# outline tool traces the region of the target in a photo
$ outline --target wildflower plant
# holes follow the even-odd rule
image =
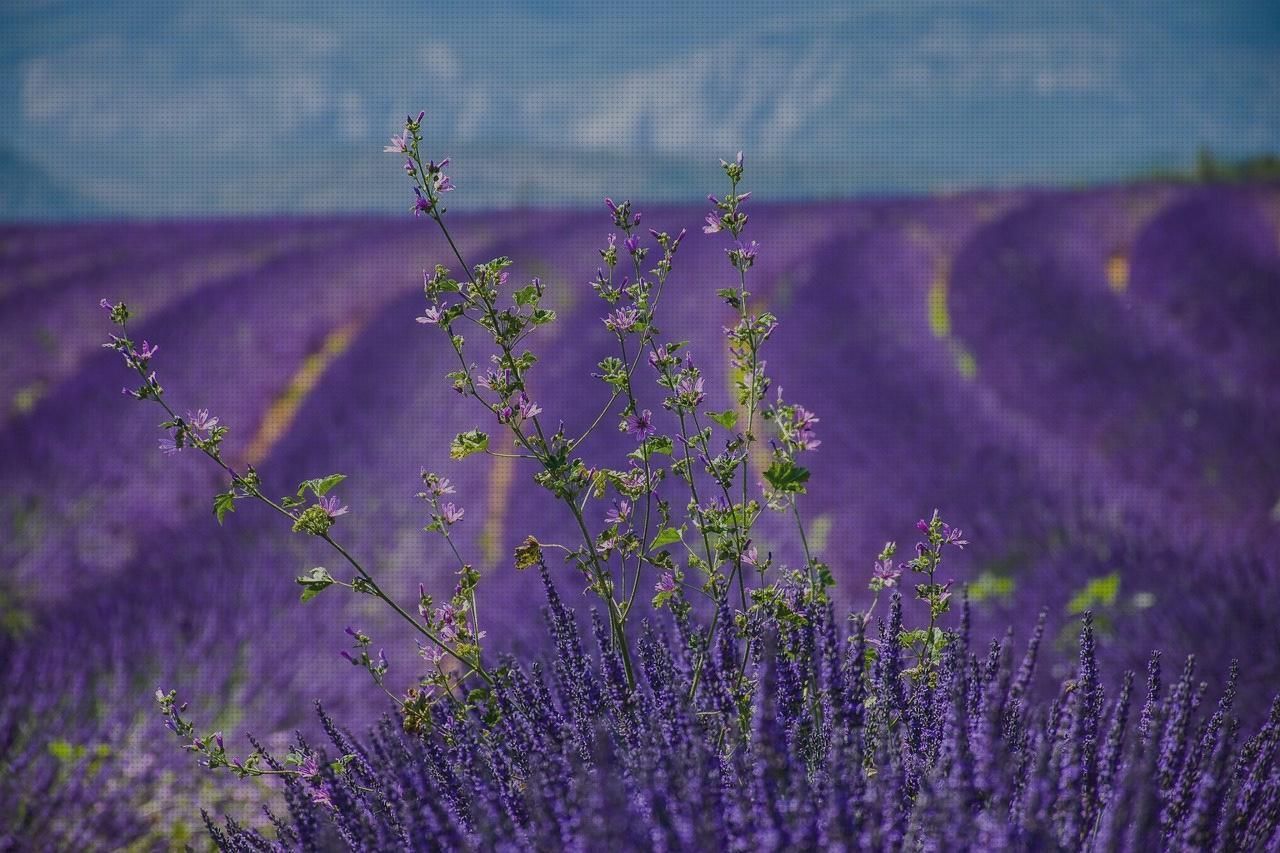
[[[416,321],[442,335],[457,364],[446,381],[483,419],[449,441],[450,457],[511,456],[545,493],[546,512],[564,513],[580,536],[561,543],[527,537],[513,554],[512,569],[539,571],[546,591],[550,681],[542,663],[500,658],[486,650],[480,605],[485,581],[452,536],[468,518],[448,477],[421,470],[424,533],[444,539],[458,580],[445,597],[421,584],[417,603],[405,605],[386,592],[372,569],[340,543],[342,473],[305,480],[291,495],[269,497],[254,467],[234,468],[220,449],[230,427],[204,409],[177,415],[157,377],[156,346],[130,338],[128,306],[102,300],[117,331],[108,342],[138,379],[125,394],[163,409],[164,453],[199,451],[227,477],[212,506],[219,525],[247,501],[279,513],[295,533],[325,541],[344,570],[314,567],[296,577],[303,603],[335,586],[378,599],[414,633],[423,667],[403,693],[389,687],[387,657],[369,634],[349,626],[343,657],[384,691],[399,713],[359,743],[320,713],[337,759],[302,742],[278,759],[258,744],[243,758],[228,753],[222,733],[201,734],[173,691],[156,691],[164,722],[203,765],[244,778],[278,776],[288,793],[289,819],[272,817],[273,838],[231,822],[208,830],[225,849],[312,848],[336,841],[352,848],[408,848],[653,848],[1035,848],[1254,847],[1275,839],[1280,808],[1280,710],[1247,742],[1231,715],[1235,674],[1212,715],[1202,716],[1191,661],[1169,695],[1161,697],[1158,659],[1154,659],[1139,723],[1129,726],[1132,676],[1109,698],[1097,669],[1091,616],[1082,621],[1077,675],[1044,707],[1031,689],[1044,620],[1015,670],[1009,640],[992,642],[985,656],[970,649],[967,602],[957,625],[950,617],[957,587],[939,574],[946,551],[969,543],[936,512],[920,522],[914,558],[900,563],[890,542],[873,562],[870,608],[839,619],[830,593],[835,576],[810,547],[801,511],[819,438],[819,416],[775,387],[764,357],[779,320],[754,306],[748,284],[762,245],[750,238],[744,157],[720,162],[728,190],[709,199],[703,237],[724,241],[728,285],[717,291],[732,319],[724,330],[732,367],[732,397],[716,403],[687,343],[662,333],[662,296],[680,282],[677,254],[689,234],[646,228],[631,202],[604,199],[609,226],[590,287],[600,301],[600,331],[615,349],[595,367],[603,403],[579,433],[539,405],[536,333],[557,319],[540,278],[521,279],[507,256],[469,264],[446,224],[447,159],[428,159],[420,112],[388,144],[412,185],[412,214],[432,220],[450,249],[449,261],[422,273],[425,307]],[[587,463],[584,449],[599,429],[613,427],[635,444],[612,468]],[[796,526],[793,559],[761,549],[760,519],[776,511]],[[585,650],[578,620],[558,594],[564,584],[580,586],[599,603],[591,613],[595,656]],[[907,625],[901,589],[920,601],[928,621]],[[512,452],[496,451],[495,432],[509,435]],[[878,601],[887,593],[889,613],[873,622]]]

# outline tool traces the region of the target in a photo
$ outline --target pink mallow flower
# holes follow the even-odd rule
[[[330,518],[335,518],[348,512],[348,507],[340,505],[338,497],[319,497],[318,504]]]
[[[389,153],[402,154],[407,152],[408,148],[407,144],[409,136],[408,132],[406,131],[400,134],[391,136],[389,144],[384,149],[384,153]]]
[[[446,525],[452,525],[461,520],[465,513],[464,509],[456,506],[453,502],[446,502],[441,507],[441,516]]]
[[[652,412],[647,409],[640,412],[633,412],[624,419],[624,431],[641,441],[656,434],[657,430],[653,423]]]

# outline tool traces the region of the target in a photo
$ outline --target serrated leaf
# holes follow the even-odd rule
[[[301,601],[306,602],[313,598],[326,588],[335,582],[325,567],[315,567],[305,575],[296,578],[296,582],[303,587]]]
[[[658,435],[647,438],[640,447],[630,453],[627,457],[643,461],[647,455],[657,454],[672,455],[674,450],[674,445],[671,437]]]
[[[346,475],[342,474],[332,474],[325,477],[307,480],[300,484],[297,494],[301,498],[307,490],[311,491],[318,497],[323,497],[326,493],[346,479]]]
[[[235,511],[235,504],[236,496],[233,490],[225,493],[221,493],[215,496],[214,503],[214,511],[219,525],[222,525],[226,513]]]
[[[664,545],[671,544],[682,540],[681,530],[674,528],[669,527],[661,529],[649,547],[651,551]]]
[[[723,412],[706,412],[709,418],[727,430],[731,431],[735,428],[738,418],[738,411],[730,409]]]
[[[453,440],[450,447],[450,455],[452,459],[460,460],[476,453],[484,452],[489,447],[489,437],[486,433],[475,429],[458,434]]]
[[[808,470],[797,465],[789,459],[781,458],[775,460],[771,466],[764,472],[764,477],[776,491],[787,493],[803,493],[810,474]]]
[[[326,493],[346,479],[346,475],[340,474],[332,474],[320,480],[314,490],[317,496],[324,496]]]

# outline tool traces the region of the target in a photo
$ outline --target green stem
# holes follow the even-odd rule
[[[468,667],[474,667],[478,675],[488,683],[493,684],[493,677],[475,661],[469,661],[420,623],[380,588],[370,573],[327,533],[321,535],[360,575],[368,584],[376,597],[382,600],[420,633],[446,653]],[[292,521],[296,521],[295,516],[282,506],[266,496],[258,487],[249,483],[224,462],[219,453],[198,445],[202,452],[232,477],[233,483],[238,483],[245,491]],[[166,411],[171,421],[181,420],[163,398],[154,392],[150,396]],[[135,362],[134,367],[148,388],[155,388],[143,369]]]

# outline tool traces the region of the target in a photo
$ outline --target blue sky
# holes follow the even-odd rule
[[[299,4],[117,0],[78,2],[4,3],[0,33],[0,218],[15,219],[82,215],[142,217],[402,209],[407,185],[382,146],[408,110],[427,109],[431,155],[454,157],[455,209],[590,203],[606,193],[652,199],[697,201],[715,178],[715,159],[746,149],[756,190],[775,198],[846,196],[862,193],[943,192],[978,186],[1090,183],[1190,165],[1201,146],[1228,157],[1280,150],[1280,18],[1272,1],[1207,3],[1107,2],[936,2],[702,3],[655,0],[633,4],[558,2],[385,3],[320,0]]]

